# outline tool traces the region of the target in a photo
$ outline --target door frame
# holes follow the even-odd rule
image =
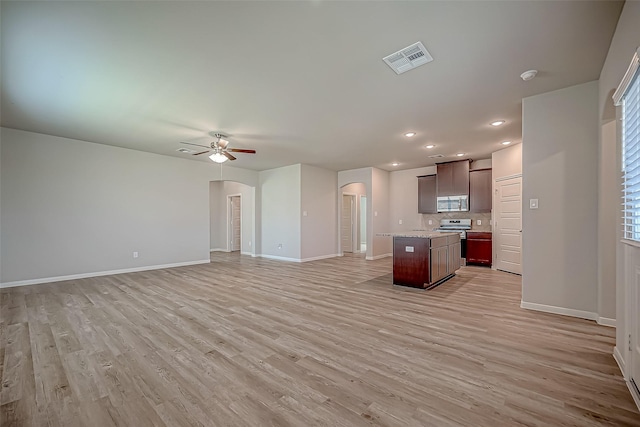
[[[359,223],[357,214],[359,210],[357,204],[358,198],[356,193],[352,193],[342,192],[340,199],[340,232],[339,237],[340,249],[340,253],[343,257],[344,251],[342,245],[342,211],[344,203],[344,196],[349,196],[352,202],[351,219],[352,226],[351,230],[352,248],[352,253],[360,253],[360,248],[355,246],[358,246],[358,229]]]
[[[233,234],[232,223],[232,208],[231,203],[233,197],[239,197],[240,205],[240,220],[241,220],[239,244],[240,248],[239,251],[242,252],[242,224],[243,226],[242,217],[242,196],[241,192],[236,194],[227,194],[227,206],[226,211],[227,215],[226,226],[227,233],[226,244],[226,252],[232,252],[233,246],[232,248],[231,239]]]
[[[370,244],[365,240],[367,240],[366,235],[367,217],[366,219],[367,213],[366,205],[367,203],[367,196],[360,194],[358,197],[358,203],[357,210],[358,208],[357,217],[357,236],[359,236],[357,244],[358,246],[358,253],[362,253],[362,241],[364,236],[364,241],[365,245]],[[362,208],[363,202],[364,198],[364,211]],[[364,223],[364,234],[362,228]],[[365,246],[365,254],[367,246]]]

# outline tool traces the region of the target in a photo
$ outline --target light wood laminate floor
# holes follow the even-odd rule
[[[479,267],[463,267],[454,279],[429,292],[391,285],[391,258],[368,262],[357,256],[294,264],[231,254],[213,253],[211,264],[102,277],[1,290],[0,357],[0,426],[359,426],[640,426],[640,417],[612,356],[615,330],[589,321],[520,309],[520,277]]]

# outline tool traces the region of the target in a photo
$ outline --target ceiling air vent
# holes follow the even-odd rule
[[[399,51],[387,56],[383,60],[398,74],[400,74],[432,61],[433,57],[428,52],[421,42],[417,42]]]
[[[187,154],[192,153],[193,151],[189,149],[185,148],[180,148],[176,150],[176,151]]]
[[[427,157],[432,158],[442,158],[445,156],[441,154],[436,154],[434,155],[430,155]]]

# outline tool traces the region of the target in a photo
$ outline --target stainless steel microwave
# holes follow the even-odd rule
[[[458,196],[451,196],[437,197],[437,212],[452,212],[469,211],[468,195],[460,195]]]

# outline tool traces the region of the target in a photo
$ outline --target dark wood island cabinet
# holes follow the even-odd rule
[[[456,233],[429,233],[420,235],[393,235],[393,284],[430,289],[454,276],[456,271],[460,266],[461,247],[460,242],[460,235]],[[393,234],[382,234],[389,236]]]

